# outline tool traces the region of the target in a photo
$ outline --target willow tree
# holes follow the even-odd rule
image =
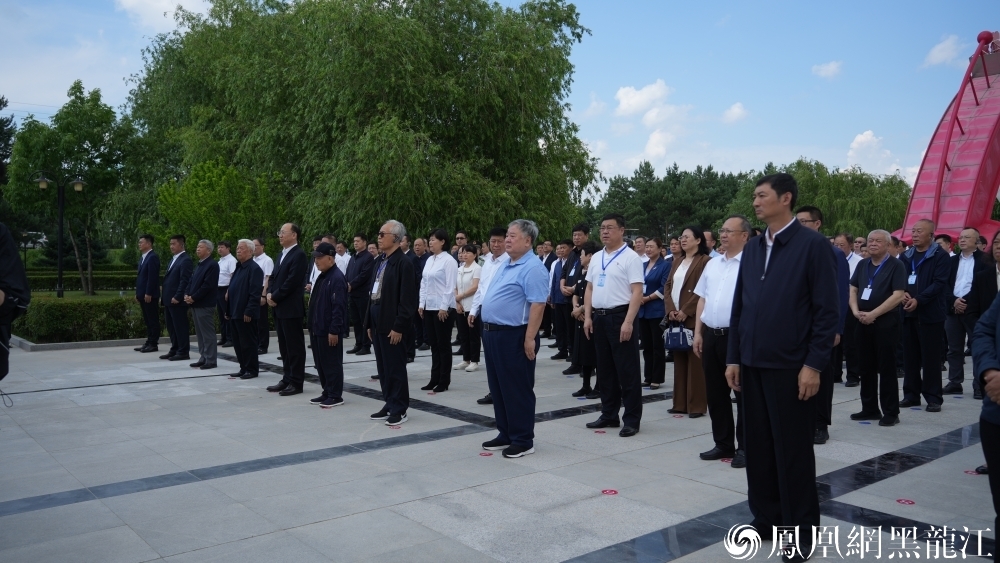
[[[566,232],[578,213],[575,205],[599,173],[568,116],[566,101],[572,78],[571,49],[587,33],[574,6],[559,0],[534,0],[515,10],[481,0],[261,0],[215,0],[206,17],[182,12],[179,31],[157,37],[145,54],[145,65],[130,96],[130,116],[144,136],[165,149],[157,155],[163,169],[219,159],[252,176],[282,177],[294,190],[291,210],[310,232],[372,230],[392,216],[417,231],[439,226],[481,232],[518,216],[536,219],[544,228]]]

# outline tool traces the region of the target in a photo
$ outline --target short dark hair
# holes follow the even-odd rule
[[[254,242],[256,246],[264,247],[265,245],[263,238],[257,237],[259,238],[254,238],[253,241]]]
[[[978,241],[979,245],[980,244],[986,245],[988,241],[987,240],[984,236],[980,235]]]
[[[808,213],[813,220],[817,220],[821,222],[824,220],[822,212],[819,208],[811,205],[806,205],[798,208],[795,212],[796,215],[800,213]]]
[[[355,233],[354,238],[359,238],[364,242],[367,244],[368,240],[367,236],[363,233],[362,232],[359,232]]]
[[[154,237],[152,234],[146,233],[147,234],[142,234],[139,238],[143,240],[146,240],[150,245],[154,244]]]
[[[291,230],[296,236],[296,240],[297,242],[301,242],[301,230],[296,224],[292,223],[291,224]]]
[[[229,241],[222,240],[224,241],[219,241],[217,244],[218,247],[224,247],[231,250],[231,245]]]
[[[321,235],[317,235],[313,237],[313,242],[322,242],[324,238],[325,237]]]
[[[439,228],[431,231],[428,236],[434,238],[443,242],[444,249],[450,247],[450,241],[448,233],[443,228]]]
[[[468,244],[461,246],[459,250],[462,252],[466,252],[476,254],[478,255],[478,249],[475,245],[471,244]]]
[[[506,234],[507,230],[506,228],[500,226],[496,226],[489,231],[489,238],[497,236],[504,238],[506,238]]]
[[[792,175],[785,173],[778,173],[765,176],[758,180],[755,188],[767,183],[779,198],[786,193],[791,193],[790,207],[794,209],[797,200],[798,190],[797,182]]]
[[[851,234],[847,232],[841,232],[834,235],[834,241],[838,238],[843,237],[844,239],[850,243],[853,243],[853,238]]]
[[[582,244],[580,250],[588,255],[593,255],[601,249],[596,242],[588,240]]]
[[[411,243],[410,235],[408,233],[403,235],[402,236],[400,240],[402,242],[404,239],[407,243],[407,244]]]
[[[183,245],[187,244],[186,243],[186,237],[182,234],[176,234],[170,237],[171,242],[172,241],[176,240],[182,244]]]
[[[699,241],[697,254],[710,255],[710,250],[707,245],[706,239],[704,235],[704,231],[699,225],[690,225],[681,230],[682,235],[686,231],[691,231]]]
[[[591,229],[589,225],[585,223],[579,223],[573,227],[572,231],[573,233],[578,232],[582,232],[586,235],[589,235]]]
[[[934,241],[943,240],[949,244],[953,244],[953,239],[947,234],[942,233],[935,236]]]
[[[898,247],[901,243],[900,239],[894,236],[891,236],[891,241],[893,245]]]
[[[562,239],[557,243],[557,247],[559,245],[564,245],[572,249],[573,245],[573,244],[571,239]]]
[[[460,229],[455,232],[456,239],[459,234],[465,235],[466,239],[469,239],[468,234],[465,230],[461,229]]]
[[[552,241],[547,239],[542,241],[543,244],[547,244],[551,245],[552,243]]]
[[[651,242],[655,244],[656,244],[657,247],[662,249],[664,245],[663,246],[663,241],[658,237],[652,237],[646,240],[647,244]]]
[[[622,228],[626,226],[625,222],[625,218],[620,214],[616,213],[608,213],[603,216],[601,220],[602,223],[609,220],[614,220],[618,226]]]

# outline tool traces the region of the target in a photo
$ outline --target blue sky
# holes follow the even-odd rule
[[[804,155],[838,168],[856,164],[871,172],[888,173],[897,169],[912,179],[936,124],[956,90],[979,31],[1000,29],[1000,14],[990,20],[982,2],[869,1],[865,2],[677,2],[626,0],[585,0],[576,2],[583,24],[592,31],[571,55],[576,68],[571,98],[572,116],[606,175],[629,174],[643,158],[652,162],[659,172],[675,161],[683,168],[711,164],[724,171],[759,169],[767,162],[786,163]],[[178,0],[0,0],[0,32],[6,47],[0,62],[0,89],[18,118],[32,112],[44,119],[65,101],[65,92],[74,79],[81,78],[86,88],[100,88],[109,104],[118,107],[129,91],[124,79],[141,68],[141,51],[153,34],[171,29],[173,21],[162,13],[172,11]],[[204,0],[180,0],[188,9],[204,10]]]

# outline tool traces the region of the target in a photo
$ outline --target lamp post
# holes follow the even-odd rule
[[[58,224],[57,245],[57,284],[56,288],[57,298],[64,298],[63,279],[63,234],[65,199],[65,188],[71,185],[76,192],[82,192],[86,183],[81,176],[65,175],[61,182],[49,179],[46,174],[55,177],[52,173],[42,170],[36,172],[34,180],[42,191],[47,189],[50,184],[54,184],[57,189]]]

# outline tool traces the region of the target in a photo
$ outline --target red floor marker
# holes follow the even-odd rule
[[[596,429],[595,434],[604,434],[607,432],[603,430],[597,430]]]
[[[483,452],[479,453],[479,456],[485,457],[489,457],[493,455],[493,453],[489,452]]]
[[[727,463],[731,464],[732,462],[732,458],[721,458],[719,461],[723,463]]]
[[[907,499],[897,499],[897,503],[904,505],[915,505],[915,501],[914,501]]]
[[[401,428],[401,426],[395,425],[391,426],[388,427],[391,429],[397,430]]]
[[[674,416],[673,414],[673,418],[684,418],[684,415],[679,414],[675,414]]]
[[[602,493],[606,495],[617,495],[619,491],[610,489],[605,489],[607,490],[602,490]]]
[[[979,475],[979,473],[977,471],[973,470],[965,470],[964,473],[968,475]]]
[[[427,393],[429,395],[435,395],[436,393],[432,391]]]

